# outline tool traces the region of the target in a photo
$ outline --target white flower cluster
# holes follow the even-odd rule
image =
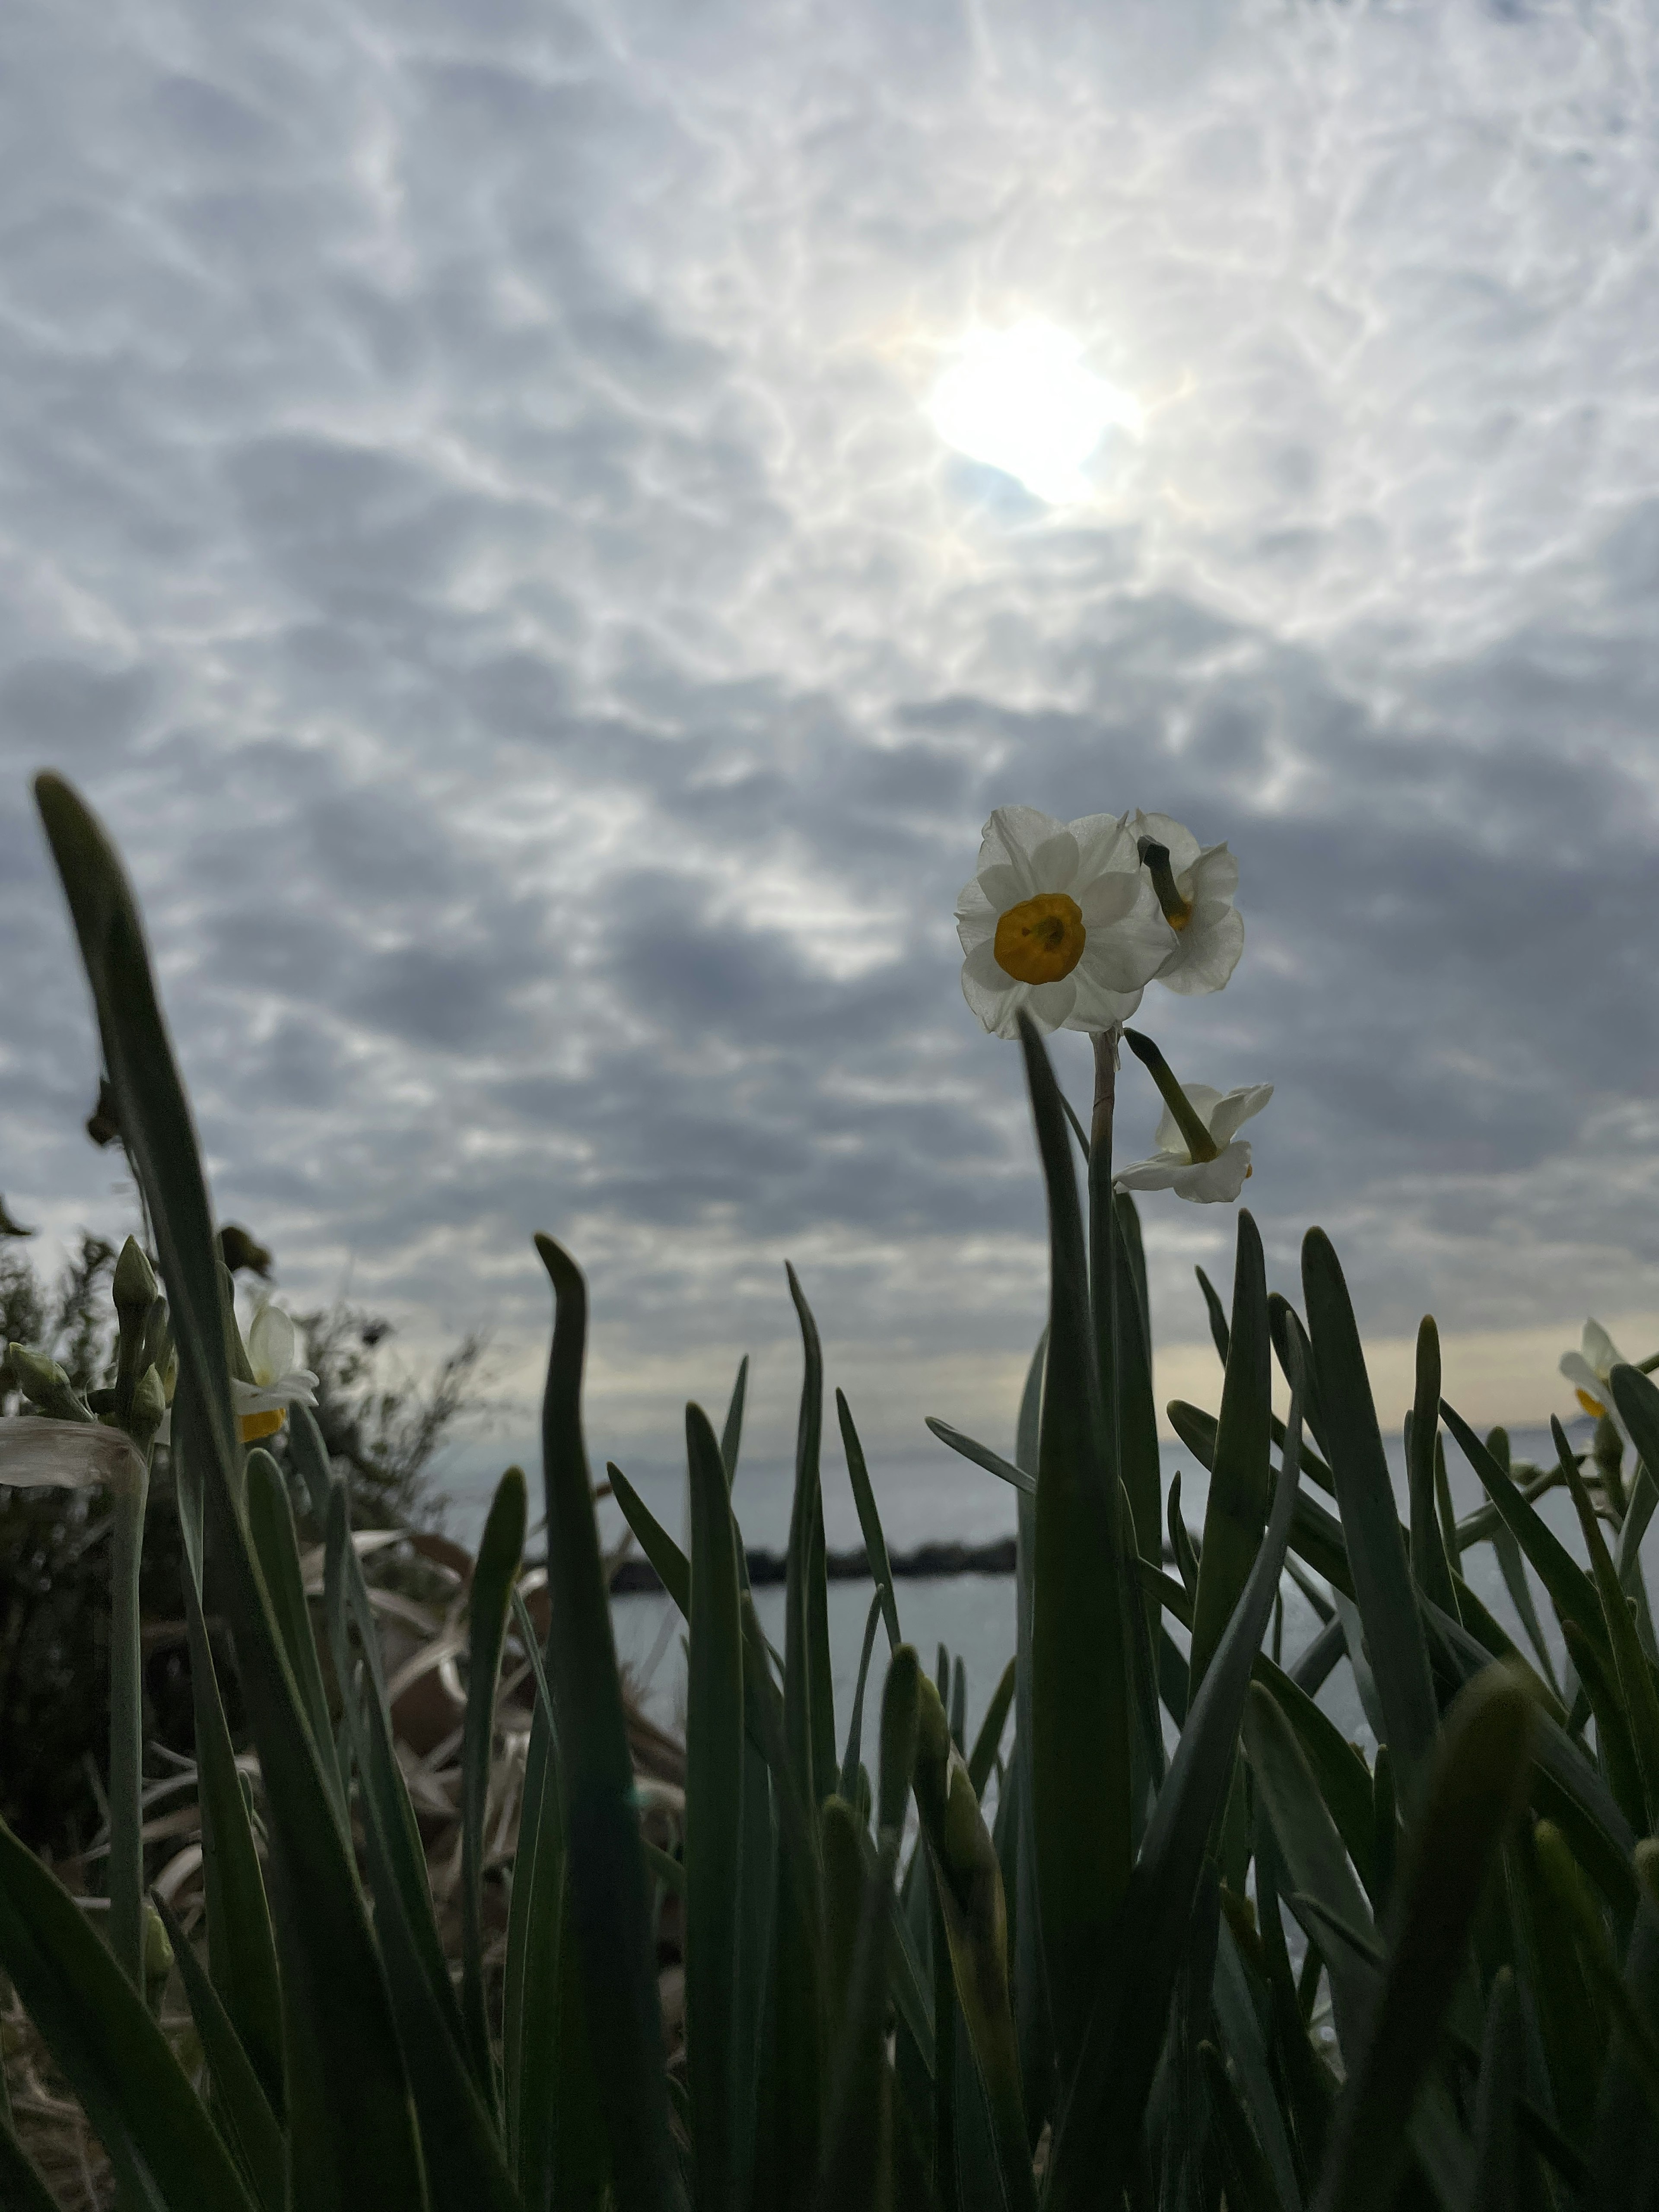
[[[1066,823],[1030,807],[1003,807],[985,825],[976,872],[959,896],[955,915],[964,956],[961,978],[967,1003],[989,1033],[1013,1039],[1024,1014],[1042,1034],[1063,1026],[1115,1038],[1153,981],[1183,996],[1207,994],[1224,988],[1243,952],[1244,924],[1234,904],[1239,870],[1225,843],[1204,848],[1185,826],[1160,813],[1094,814]],[[1168,1188],[1196,1201],[1235,1200],[1250,1170],[1250,1147],[1235,1132],[1268,1101],[1271,1085],[1225,1093],[1194,1085],[1184,1095],[1188,1115],[1165,1111],[1152,1157],[1117,1171],[1114,1186],[1127,1189]]]

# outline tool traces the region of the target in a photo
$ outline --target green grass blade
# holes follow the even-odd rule
[[[1162,1478],[1152,1368],[1152,1343],[1146,1291],[1145,1264],[1138,1212],[1129,1193],[1120,1193],[1115,1200],[1117,1228],[1114,1243],[1116,1272],[1115,1345],[1119,1475],[1131,1505],[1136,1544],[1142,1556],[1157,1559],[1161,1540]]]
[[[245,1469],[249,1531],[291,1674],[298,1690],[319,1762],[343,1829],[346,1797],[337,1764],[332,1723],[308,1606],[304,1592],[296,1534],[286,1480],[270,1454],[257,1447],[247,1453]]]
[[[580,1395],[586,1335],[586,1291],[581,1273],[554,1240],[538,1234],[536,1245],[555,1289],[556,1319],[543,1413],[550,1613],[549,1656],[563,1778],[568,1875],[583,2007],[620,2212],[669,2212],[684,2201],[671,2136],[647,1883],[633,1796],[633,1777],[580,1416]]]
[[[802,1336],[804,1368],[797,1436],[795,1504],[792,1511],[792,1554],[795,1545],[795,1516],[799,1515],[799,1638],[801,1658],[800,1692],[807,1723],[799,1731],[799,1749],[806,1759],[801,1769],[811,1803],[817,1805],[834,1790],[836,1780],[833,1680],[827,1626],[826,1552],[823,1517],[821,1450],[823,1380],[822,1349],[816,1322],[792,1266],[786,1272]]]
[[[737,1545],[724,1462],[710,1425],[699,1407],[690,1406],[686,1414],[692,1535],[692,1607],[687,1720],[685,1970],[688,2076],[696,2120],[697,2200],[714,2204],[736,2203],[741,2063],[733,1975],[742,1916],[732,1876],[741,1857],[744,1763],[742,1639]]]
[[[850,1480],[872,1576],[875,1581],[891,1650],[902,1641],[891,1565],[882,1523],[861,1445],[846,1397],[838,1388],[836,1394],[837,1414]]]
[[[463,2018],[435,1924],[425,1855],[385,1710],[372,1694],[360,1698],[355,1680],[343,1685],[348,1727],[360,1776],[359,1803],[367,1868],[375,1899],[375,1925],[420,2129],[433,2212],[520,2212],[520,2200],[510,2172],[497,2126],[493,2068],[482,2082],[474,2070]],[[340,1577],[338,1553],[346,1547],[344,1485],[336,1487],[328,1533],[337,1583]]]
[[[1016,1508],[1016,1753],[1012,1768],[1018,1832],[1015,1851],[1014,1947],[1014,2000],[1023,2093],[1030,2130],[1040,2130],[1048,2116],[1053,2085],[1053,2034],[1038,1899],[1030,1751],[1034,1740],[1032,1649],[1035,1577],[1036,1506],[1034,1495],[1018,1498]],[[1041,1402],[1047,1354],[1046,1329],[1030,1363],[1016,1424],[1016,1454],[1025,1465],[1036,1466],[1040,1450]]]
[[[484,1985],[483,1902],[484,1836],[493,1759],[496,1692],[511,1595],[521,1564],[527,1516],[527,1486],[521,1468],[507,1469],[495,1492],[477,1556],[469,1595],[468,1680],[462,1751],[462,1867],[463,1954],[462,2012],[468,2051],[480,2090],[493,2109],[497,2095]]]
[[[408,2087],[383,1976],[360,1890],[246,1529],[240,1444],[230,1401],[231,1346],[217,1246],[193,1126],[157,1000],[135,902],[116,857],[98,824],[65,784],[50,776],[37,780],[37,799],[69,899],[95,1004],[122,1130],[155,1229],[179,1357],[187,1447],[204,1495],[208,1531],[234,1629],[238,1664],[270,1807],[274,1900],[282,1932],[288,2116],[295,2165],[290,2187],[309,2212],[412,2212],[427,2200]]]
[[[886,2052],[887,1948],[891,1922],[886,1904],[898,1838],[889,1834],[871,1865],[865,1865],[866,1840],[853,1807],[832,1796],[823,1812],[826,1892],[833,1923],[842,1923],[842,1933],[830,1947],[843,1961],[833,1996],[830,2086],[823,2165],[816,2201],[823,2212],[842,2212],[842,2207],[877,2205],[887,2182],[891,2155],[891,2093]]]
[[[1261,1970],[1261,1980],[1252,1980],[1230,1925],[1220,1926],[1212,1983],[1214,2015],[1237,2092],[1252,2117],[1252,2129],[1270,2184],[1270,2200],[1279,2212],[1300,2212],[1302,2199],[1285,2116],[1280,2110],[1280,2094],[1272,2073],[1267,2037],[1262,2015],[1267,1997],[1265,1965],[1259,1938],[1255,1948]]]
[[[1538,1714],[1534,1741],[1533,1803],[1537,1813],[1558,1823],[1567,1834],[1577,1859],[1592,1875],[1613,1908],[1627,1914],[1633,1902],[1634,1885],[1629,1863],[1638,1836],[1600,1771],[1551,1715],[1534,1677],[1529,1681]],[[1460,1686],[1477,1678],[1491,1663],[1491,1654],[1479,1640],[1459,1623],[1431,1608],[1429,1617]],[[1510,1671],[1525,1678],[1524,1661],[1509,1662]]]
[[[1527,1969],[1527,1980],[1556,2116],[1569,2138],[1582,2146],[1588,2140],[1607,2052],[1607,2023],[1601,2017],[1575,1948],[1571,1918],[1560,1912],[1547,1887],[1536,1843],[1524,1826],[1507,1853],[1511,1903],[1518,1936],[1517,1951]]]
[[[1523,2200],[1519,2191],[1517,2169],[1519,2149],[1516,2124],[1516,2100],[1522,2078],[1522,2026],[1514,1973],[1506,1966],[1496,1974],[1489,1995],[1474,2124],[1475,2191],[1469,2212],[1520,2212]]]
[[[956,1997],[988,2106],[1005,2203],[1034,2212],[1036,2203],[1009,1989],[1006,1910],[1000,1866],[963,1759],[952,1741],[945,1713],[931,1684],[919,1681],[914,1785]],[[935,2021],[939,2020],[942,1996],[935,1996]]]
[[[1427,1654],[1355,1318],[1337,1256],[1324,1232],[1313,1229],[1303,1243],[1304,1281],[1316,1385],[1358,1610],[1386,1722],[1402,1804],[1410,1808],[1438,1728],[1438,1717]]]
[[[1612,1660],[1607,1626],[1595,1583],[1572,1558],[1480,1438],[1449,1404],[1443,1404],[1443,1417],[1490,1499],[1538,1575],[1560,1620],[1572,1621]]]
[[[1431,1316],[1420,1322],[1416,1349],[1415,1399],[1407,1431],[1407,1444],[1413,1575],[1426,1597],[1449,1613],[1457,1610],[1437,1509],[1435,1469],[1441,1390],[1441,1358],[1437,1327]]]
[[[3,1824],[0,1822],[0,1962],[97,2134],[133,2204],[155,2212],[253,2212],[252,2202],[228,2150],[146,2005],[79,1906]]]
[[[282,2130],[221,1998],[171,1907],[159,1896],[154,1900],[166,1929],[211,2079],[214,2106],[222,2116],[245,2178],[262,2212],[285,2212],[287,2156]],[[0,2191],[0,2202],[10,2202]]]
[[[1543,1676],[1559,1701],[1559,1686],[1556,1681],[1553,1661],[1526,1576],[1524,1559],[1516,1539],[1504,1522],[1493,1528],[1491,1542],[1507,1590]],[[1455,1601],[1447,1610],[1461,1610]]]
[[[559,2070],[560,1992],[571,1978],[561,1953],[564,1860],[561,1794],[549,1702],[538,1692],[528,1753],[510,1908],[503,1997],[503,2073],[508,2153],[526,2207],[544,2206],[552,2191],[554,2148],[561,2093],[571,2094]],[[537,1648],[527,1621],[520,1624],[527,1650]]]
[[[615,1462],[607,1462],[607,1473],[614,1496],[636,1540],[676,1606],[689,1623],[691,1587],[690,1564],[675,1540],[661,1526]]]
[[[839,1787],[840,1798],[850,1803],[855,1799],[858,1771],[861,1755],[862,1718],[866,1681],[877,1626],[881,1623],[884,1609],[882,1591],[878,1588],[872,1597],[862,1641],[854,1700],[841,1771]]]
[[[1500,1668],[1493,1668],[1465,1689],[1448,1716],[1442,1743],[1428,1776],[1408,1866],[1402,1875],[1402,1903],[1369,2029],[1339,2104],[1316,2205],[1318,2212],[1365,2212],[1390,2204],[1405,2160],[1408,2124],[1465,1963],[1468,1939],[1489,1873],[1525,1790],[1534,1709],[1528,1689]]]
[[[981,1799],[999,1749],[1016,1689],[1017,1662],[1011,1658],[988,1705],[966,1763],[976,1800]]]
[[[1372,1911],[1349,1865],[1348,1856],[1293,1729],[1270,1694],[1260,1685],[1251,1686],[1243,1724],[1244,1741],[1256,1788],[1258,1804],[1269,1823],[1290,1893],[1313,1899],[1340,1923],[1370,1934]],[[1346,2051],[1355,2050],[1369,2005],[1370,1979],[1356,1971],[1348,1954],[1329,1946],[1327,1954],[1339,2039]]]
[[[1037,1478],[1022,1467],[1007,1461],[991,1449],[938,1417],[927,1416],[924,1424],[937,1438],[971,1462],[993,1474],[1023,1494],[1036,1496]]]
[[[1228,1357],[1230,1334],[1225,1308],[1213,1285],[1202,1267],[1195,1267],[1194,1273],[1203,1297],[1212,1338],[1224,1369]]]
[[[210,1974],[269,2103],[281,2118],[284,2109],[282,1991],[264,1875],[218,1688],[216,1674],[195,1583],[187,1571],[183,1579],[191,1688]],[[184,1450],[182,1437],[174,1445],[175,1462]]]
[[[1618,1684],[1642,1780],[1647,1811],[1646,1827],[1650,1834],[1659,1821],[1659,1693],[1598,1521],[1572,1459],[1560,1422],[1553,1419],[1551,1426],[1560,1462],[1578,1516],[1607,1631]]]
[[[1226,1803],[1245,1695],[1282,1572],[1298,1480],[1299,1409],[1293,1399],[1289,1442],[1267,1532],[1237,1608],[1191,1706],[1113,1933],[1113,1972],[1097,1986],[1086,2037],[1079,2061],[1063,2084],[1061,2108],[1053,2139],[1046,2203],[1049,2212],[1074,2212],[1115,2199],[1127,2178],[1163,2039],[1170,2001],[1186,1943],[1188,1917],[1210,1835]]]
[[[1215,2045],[1206,2040],[1199,2048],[1219,2142],[1229,2212],[1285,2212],[1285,2203],[1251,2125],[1243,2099]]]
[[[1354,1596],[1346,1545],[1340,1522],[1312,1497],[1299,1492],[1291,1529],[1291,1549],[1343,1595]],[[1184,1401],[1174,1400],[1167,1402],[1166,1412],[1179,1439],[1191,1449],[1206,1469],[1213,1473],[1218,1425],[1217,1418]],[[1280,1425],[1274,1419],[1274,1439],[1280,1442]]]
[[[1252,1216],[1242,1208],[1238,1216],[1234,1298],[1221,1409],[1205,1521],[1189,1657],[1189,1683],[1195,1693],[1248,1578],[1266,1524],[1271,1496],[1270,1430],[1271,1352],[1267,1322],[1264,1253]]]
[[[1106,1956],[1108,1933],[1130,1876],[1132,1729],[1117,1542],[1117,1492],[1101,1452],[1103,1425],[1082,1223],[1059,1088],[1036,1031],[1021,1026],[1028,1083],[1047,1188],[1050,1237],[1050,1315],[1036,1492],[1031,1760],[1035,1842],[1042,1929],[1055,2039],[1063,2071],[1073,2065]]]
[[[750,1360],[745,1353],[740,1360],[721,1433],[720,1451],[729,1488],[735,1478],[740,1451]]]

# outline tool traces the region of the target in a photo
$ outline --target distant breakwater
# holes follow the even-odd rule
[[[985,1543],[933,1542],[889,1555],[894,1578],[944,1578],[965,1575],[1011,1576],[1016,1570],[1016,1542],[1012,1535]],[[665,1587],[650,1561],[635,1554],[623,1560],[611,1572],[610,1585],[611,1595],[659,1594]],[[751,1550],[746,1553],[749,1581],[752,1586],[782,1584],[787,1581],[787,1555],[767,1550]],[[872,1579],[867,1552],[862,1547],[825,1554],[825,1575],[830,1581]]]

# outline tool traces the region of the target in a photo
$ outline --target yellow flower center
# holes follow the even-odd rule
[[[994,957],[1003,971],[1018,981],[1040,985],[1065,978],[1079,964],[1087,938],[1079,908],[1067,894],[1054,893],[1038,895],[1008,909],[999,918],[994,944]]]
[[[1606,1409],[1604,1406],[1583,1389],[1576,1388],[1575,1395],[1583,1409],[1593,1418],[1601,1419],[1606,1417]]]
[[[255,1442],[276,1432],[283,1424],[287,1415],[283,1410],[273,1409],[238,1417],[241,1440],[245,1443]]]

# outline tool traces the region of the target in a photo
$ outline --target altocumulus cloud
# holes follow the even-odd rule
[[[1015,1066],[959,1003],[951,907],[992,805],[1166,809],[1240,853],[1249,948],[1224,998],[1146,1010],[1170,1059],[1198,1080],[1277,1083],[1250,1193],[1286,1286],[1307,1219],[1336,1234],[1370,1330],[1398,1335],[1431,1304],[1449,1326],[1500,1332],[1659,1310],[1655,705],[1659,474],[1650,406],[1659,308],[1652,11],[1639,7],[1188,5],[801,6],[307,0],[275,13],[57,0],[23,10],[0,92],[0,931],[6,953],[2,1188],[61,1232],[106,1203],[79,1133],[95,1069],[64,927],[23,797],[26,770],[52,762],[82,781],[131,856],[225,1209],[256,1224],[301,1299],[351,1281],[422,1340],[480,1319],[528,1363],[545,1304],[526,1232],[553,1228],[592,1272],[606,1433],[671,1452],[677,1395],[719,1393],[739,1346],[772,1347],[769,1406],[789,1388],[779,1260],[802,1265],[843,1376],[890,1445],[930,1406],[999,1424],[1042,1309],[1041,1214]],[[1093,457],[1087,499],[1055,509],[937,444],[926,401],[964,334],[1036,315],[1065,327],[1145,417]],[[1164,1334],[1201,1334],[1187,1267],[1224,1254],[1224,1219],[1147,1207]],[[1129,1077],[1125,1141],[1142,1150],[1157,1109]]]

